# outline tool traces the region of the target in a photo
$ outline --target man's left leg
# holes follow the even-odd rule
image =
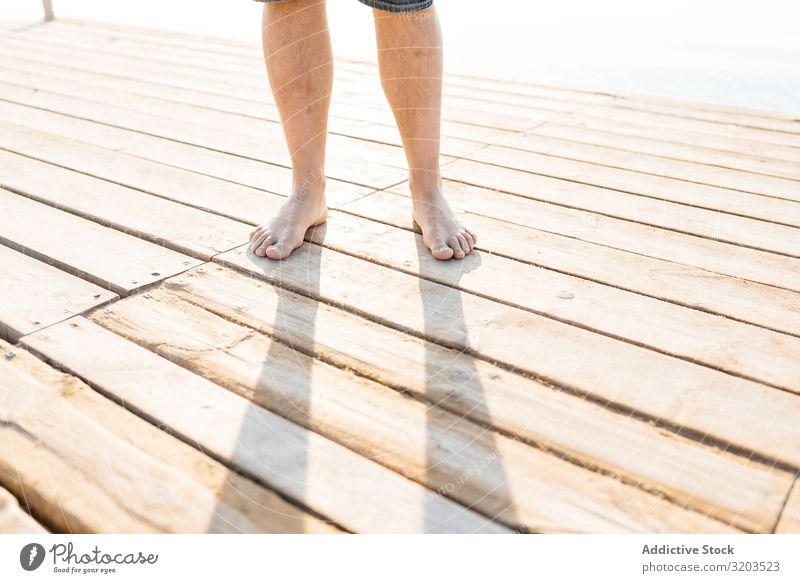
[[[431,7],[417,12],[397,13],[374,9],[381,79],[385,94],[393,110],[402,139],[410,171],[410,188],[413,200],[413,216],[423,233],[423,240],[435,258],[445,260],[453,258],[461,259],[471,252],[478,238],[456,220],[443,194],[439,162],[440,144],[443,56],[441,32],[435,8]]]

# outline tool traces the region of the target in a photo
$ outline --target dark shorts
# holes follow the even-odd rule
[[[432,6],[434,0],[358,0],[362,3],[373,8],[395,13],[413,12],[423,10]],[[284,2],[292,0],[255,0],[262,2]]]

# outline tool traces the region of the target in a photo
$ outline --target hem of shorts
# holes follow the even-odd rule
[[[422,0],[412,4],[399,6],[378,0],[358,0],[362,3],[372,8],[395,13],[404,13],[421,11],[431,7],[433,3],[433,0]],[[272,3],[281,3],[289,0],[256,0],[256,1]]]
[[[394,4],[390,4],[379,0],[358,0],[362,3],[373,8],[394,13],[404,13],[421,11],[431,7],[433,3],[433,0],[423,0],[412,4],[399,6]]]

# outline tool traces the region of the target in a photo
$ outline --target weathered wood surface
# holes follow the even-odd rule
[[[695,360],[701,354],[706,364],[741,375],[753,377],[790,390],[800,374],[795,354],[800,353],[800,341],[783,335],[704,314],[565,275],[489,255],[481,263],[481,270],[473,275],[459,271],[448,277],[435,261],[419,261],[414,233],[338,213],[325,230],[325,244],[335,249],[356,254],[391,267],[424,274],[427,278],[569,322],[576,322],[614,336],[627,338],[661,351]],[[188,204],[198,205],[224,215],[250,220],[253,202],[260,199],[264,209],[276,210],[282,200],[190,172],[181,172],[128,156],[75,143],[49,139],[40,134],[0,128],[0,145],[31,155],[35,152],[40,158]],[[344,210],[362,209],[360,213],[384,223],[392,223],[392,217],[406,217],[397,225],[411,230],[409,201],[380,192],[347,205]],[[43,173],[35,162],[26,162],[35,172],[14,171],[19,189],[34,193]],[[117,218],[117,225],[124,230],[142,232],[147,227],[113,203],[109,208]],[[164,220],[170,228],[177,224],[202,240],[220,234],[198,223]],[[792,306],[777,315],[774,323],[764,321],[763,313],[755,322],[781,328],[799,318]],[[113,186],[78,175],[89,190],[106,193]],[[767,297],[734,313],[737,318],[748,320]],[[611,283],[622,286],[629,277],[630,263],[624,271],[612,264],[607,268],[620,274]],[[528,257],[538,248],[519,239],[517,256]],[[624,317],[630,310],[646,315],[646,323]],[[181,243],[182,236],[162,236],[169,246]],[[79,200],[88,213],[99,214],[83,196]],[[730,337],[746,338],[746,344],[729,346]],[[696,274],[687,275],[690,289],[695,289]],[[153,199],[168,209],[185,207]],[[571,293],[574,301],[564,301],[558,294]],[[692,293],[687,291],[671,299],[679,300]],[[533,292],[545,289],[555,290],[549,295]],[[377,238],[387,243],[376,247],[373,243]],[[241,240],[245,238],[245,228],[238,228]],[[522,281],[522,285],[508,285],[510,280]],[[603,306],[618,306],[618,313]],[[658,281],[651,281],[653,288],[662,286]],[[800,335],[800,325],[790,330]],[[497,224],[492,230],[502,230],[505,226]],[[724,304],[732,303],[726,294]],[[722,314],[732,309],[721,307]],[[705,307],[710,307],[706,294]],[[792,298],[796,305],[800,297]]]
[[[0,243],[52,263],[62,269],[122,295],[141,287],[200,264],[202,261],[49,206],[0,188]]]
[[[23,339],[24,344],[53,359],[77,375],[88,379],[106,393],[216,457],[228,465],[262,481],[348,529],[366,532],[505,532],[503,528],[441,496],[433,496],[426,489],[339,445],[253,404],[136,343],[107,331],[79,316],[70,321]],[[286,391],[297,388],[289,377]],[[269,377],[271,369],[256,372]],[[218,382],[226,379],[213,377]]]
[[[242,249],[215,256],[216,262],[333,303],[350,306],[358,313],[457,349],[473,351],[485,358],[524,371],[662,421],[751,451],[756,446],[760,454],[792,464],[800,462],[800,451],[786,445],[800,441],[795,422],[800,412],[800,396],[778,390],[765,390],[763,385],[670,357],[474,295],[464,293],[447,286],[394,271],[354,257],[309,246],[298,251],[298,261],[278,264],[256,258]],[[374,294],[359,282],[381,281],[382,294]],[[575,366],[575,355],[591,356],[591,366]],[[738,419],[741,414],[748,414],[752,420],[744,428]],[[481,256],[475,255],[469,262],[476,264]],[[447,269],[460,270],[465,268],[455,264]],[[658,386],[658,393],[644,388]],[[433,301],[436,309],[427,308]]]
[[[440,410],[432,409],[369,380],[350,378],[349,371],[326,365],[243,328],[167,295],[154,292],[150,296],[116,304],[112,313],[99,313],[94,319],[113,330],[204,376],[214,378],[234,392],[318,432],[417,481],[515,529],[540,532],[563,530],[559,525],[570,523],[575,531],[659,530],[698,528],[697,515],[677,513],[674,506],[652,499],[599,474],[593,474],[508,438],[488,433],[481,427]],[[775,501],[774,495],[787,488],[786,477],[761,474],[764,498]],[[479,468],[461,483],[457,478],[465,468]],[[193,344],[185,342],[188,334],[193,334]],[[753,486],[755,474],[751,473],[748,485]]]
[[[11,493],[0,487],[0,534],[42,534],[48,532],[45,528],[29,515],[22,510],[17,500]]]
[[[81,530],[117,532],[127,524],[133,533],[149,530],[149,525],[132,522],[104,524],[112,515],[83,516],[93,503],[90,497],[93,489],[87,494],[81,491],[80,483],[101,484],[109,477],[116,480],[107,496],[119,498],[112,504],[121,506],[120,513],[124,514],[129,489],[135,494],[136,488],[153,489],[149,482],[159,475],[151,473],[151,464],[165,465],[207,489],[213,496],[206,506],[195,505],[186,510],[198,516],[187,523],[181,515],[185,510],[181,499],[175,504],[169,499],[163,504],[167,513],[176,512],[176,521],[168,529],[180,532],[283,532],[318,533],[339,532],[335,528],[288,503],[273,492],[230,470],[204,453],[180,441],[155,425],[99,394],[77,379],[53,369],[20,348],[4,346],[14,352],[14,359],[0,361],[4,382],[19,381],[31,389],[48,388],[49,396],[58,397],[59,405],[69,412],[77,411],[81,423],[93,425],[102,440],[84,442],[71,440],[70,448],[84,450],[103,459],[117,451],[113,447],[119,438],[144,453],[146,462],[120,474],[113,466],[99,469],[96,476],[90,467],[70,467],[61,475],[47,471],[46,466],[32,465],[21,483],[13,481],[34,509],[60,530]],[[36,451],[42,450],[41,461],[55,461],[44,442]],[[135,498],[127,508],[129,515],[137,511]],[[129,479],[138,468],[144,472],[140,478]],[[155,510],[144,507],[137,510],[144,515]],[[98,504],[109,502],[104,493]],[[111,439],[111,445],[106,449],[104,439]],[[154,497],[160,493],[160,486],[153,491]],[[162,486],[169,489],[173,484],[167,483]],[[15,450],[20,456],[24,450]]]
[[[145,533],[158,532],[207,532],[211,527],[218,532],[258,531],[269,515],[250,508],[239,508],[213,493],[211,489],[192,476],[181,471],[182,462],[159,458],[175,451],[172,437],[161,430],[150,436],[152,448],[162,451],[156,456],[136,446],[137,439],[128,439],[138,426],[125,423],[134,416],[113,405],[128,417],[114,430],[94,417],[103,418],[103,403],[96,400],[89,408],[77,407],[69,395],[85,388],[77,379],[60,374],[24,351],[0,342],[3,353],[13,352],[14,356],[0,359],[0,396],[3,404],[1,430],[3,446],[0,450],[0,484],[25,501],[41,519],[58,531],[75,532]]]
[[[778,510],[781,502],[773,495],[785,490],[789,476],[767,470],[757,464],[741,464],[739,460],[656,430],[653,426],[630,417],[621,417],[601,406],[522,377],[458,351],[431,344],[335,308],[285,290],[281,291],[217,266],[192,271],[166,283],[166,301],[174,304],[174,296],[257,330],[341,368],[355,370],[390,387],[400,387],[416,397],[525,441],[561,454],[590,467],[599,467],[611,474],[662,492],[682,506],[696,507],[741,524],[749,513],[759,521]],[[96,313],[93,317],[118,328],[146,318],[146,309],[141,317],[127,318],[120,324],[120,314]],[[762,495],[754,498],[742,495],[762,483]],[[772,511],[746,509],[752,503],[773,505]],[[135,324],[138,339],[148,335],[145,324]],[[579,423],[580,418],[593,418],[591,432]],[[723,482],[729,495],[724,502],[718,491]],[[600,441],[610,446],[599,451],[594,445]],[[280,325],[283,314],[291,314],[291,320]],[[244,302],[247,297],[258,297],[258,302]],[[737,494],[737,483],[743,487]]]
[[[791,533],[800,534],[800,479],[797,479],[789,497],[786,502],[780,521],[776,529],[776,533]]]
[[[483,216],[504,221],[492,226],[494,238],[480,244],[487,250],[508,254],[507,247],[496,247],[509,230],[517,226],[555,234],[574,242],[585,241],[606,249],[611,247],[633,253],[622,253],[616,261],[625,264],[641,256],[663,259],[670,262],[672,267],[654,262],[643,274],[649,279],[652,274],[684,269],[674,264],[696,266],[710,272],[800,291],[800,260],[648,226],[595,213],[528,199],[448,180],[446,185],[452,202],[481,221]],[[151,174],[163,184],[164,176],[171,181],[170,193],[182,185],[195,184],[197,173],[206,174],[213,167],[218,191],[228,193],[226,207],[238,209],[236,216],[248,221],[254,204],[263,197],[251,190],[236,188],[242,185],[286,195],[291,187],[290,170],[219,152],[195,148],[176,142],[0,101],[0,114],[4,119],[28,128],[47,128],[48,133],[69,138],[80,132],[82,142],[61,142],[61,146],[44,147],[40,136],[33,151],[24,147],[40,132],[29,130],[28,140],[15,142],[15,148],[20,152],[35,151],[36,155],[52,162],[112,180],[129,181],[133,178],[138,189],[149,191],[152,187]],[[335,207],[364,197],[370,190],[336,181],[329,181],[329,203]],[[773,321],[782,322],[788,312],[797,316],[795,296],[782,297],[781,291],[764,287],[772,301],[759,300],[753,314],[768,310],[776,303],[789,307]],[[126,157],[125,164],[110,167],[102,162],[115,153],[88,149],[83,142],[191,171],[180,173]],[[722,285],[735,279],[700,274],[696,278],[697,291],[719,279]],[[209,208],[202,191],[182,201],[203,208]],[[530,261],[531,251],[523,245],[515,245],[512,257]],[[407,194],[407,185],[391,188],[392,192]],[[748,293],[749,285],[738,285],[739,293]],[[535,253],[546,252],[545,245],[536,245]],[[594,262],[581,260],[583,268],[591,268]],[[530,238],[530,232],[523,231],[515,238]],[[94,155],[75,155],[81,150]],[[628,277],[638,272],[629,269]],[[49,141],[58,141],[51,135]]]
[[[443,175],[449,179],[500,190],[525,197],[624,219],[643,224],[744,246],[750,248],[775,252],[794,257],[800,257],[800,242],[796,236],[798,228],[769,221],[762,216],[757,220],[737,214],[727,214],[700,207],[673,203],[656,198],[644,197],[609,189],[603,189],[570,179],[553,177],[534,173],[532,169],[542,162],[549,169],[564,164],[562,160],[505,148],[493,149],[482,150],[479,154],[482,161],[507,165],[504,167],[467,160],[460,160],[442,167]],[[522,154],[528,160],[514,163],[509,156]],[[647,180],[645,175],[629,177],[633,180]],[[767,209],[772,206],[772,200],[766,200],[762,206]],[[651,191],[655,197],[659,196],[660,190],[656,187]]]
[[[246,239],[252,228],[240,222],[172,202],[156,196],[151,196],[107,182],[102,182],[78,172],[67,172],[62,168],[23,156],[19,156],[6,151],[0,151],[0,186],[45,204],[149,241],[202,260],[208,260],[216,254],[232,249]],[[0,144],[5,147],[24,150],[35,154],[36,147],[26,149],[25,144],[29,141],[27,133],[0,127]]]
[[[337,65],[328,172],[330,219],[289,262],[275,263],[244,252],[248,231],[281,205],[291,190],[291,169],[257,45],[74,21],[56,21],[40,28],[4,27],[0,55],[0,332],[34,351],[2,344],[3,444],[0,483],[50,530],[82,532],[436,532],[579,531],[784,532],[797,530],[800,398],[800,123],[790,115],[629,95],[616,95],[454,75],[445,78],[443,141],[445,186],[457,214],[480,234],[479,250],[463,262],[444,264],[430,259],[413,227],[402,145],[372,64],[343,61]],[[91,487],[59,489],[54,474]],[[97,455],[96,443],[106,444],[114,462]],[[156,475],[161,489],[146,487]]]
[[[0,338],[14,342],[22,336],[73,316],[116,298],[116,294],[7,247],[0,245],[0,321]]]
[[[489,240],[479,242],[479,247],[498,255],[565,274],[650,296],[768,328],[797,335],[800,331],[799,294],[735,277],[727,277],[710,269],[704,269],[677,261],[693,259],[674,256],[674,261],[645,256],[575,238],[561,233],[579,233],[576,223],[595,224],[602,223],[605,217],[574,213],[546,205],[530,208],[527,202],[513,199],[478,202],[492,193],[456,183],[448,183],[448,193],[452,205],[459,213],[461,219],[479,231],[493,233]],[[411,200],[404,184],[403,187],[361,198],[341,206],[342,211],[413,231],[411,215]],[[659,234],[654,228],[632,225],[631,236],[641,237]],[[507,220],[476,214],[469,209],[486,205],[489,214],[504,216]],[[675,234],[671,249],[678,252],[686,238]],[[533,220],[524,226],[508,220],[524,221],[529,217]]]

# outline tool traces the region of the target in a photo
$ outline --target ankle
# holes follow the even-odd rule
[[[302,173],[295,172],[293,179],[292,196],[303,198],[312,198],[316,199],[324,197],[326,182],[325,176],[323,170],[315,170],[310,172]]]
[[[409,188],[414,199],[424,199],[441,196],[442,191],[442,181],[439,173],[427,172],[419,172],[417,173],[412,173],[409,180]]]

